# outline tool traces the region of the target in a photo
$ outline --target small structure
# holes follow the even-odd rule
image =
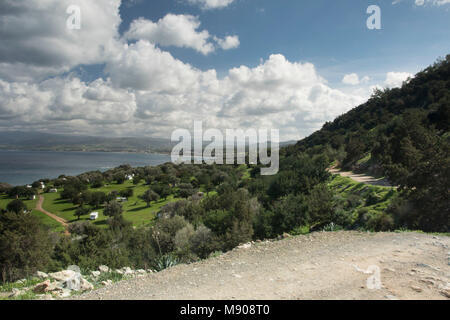
[[[44,182],[40,182],[41,187],[40,185],[41,189],[45,189],[45,185]]]
[[[56,193],[59,191],[55,188],[51,188],[49,191],[49,193]]]
[[[128,180],[133,180],[133,179],[135,175],[133,174],[129,175],[127,175],[126,178]]]
[[[27,188],[31,189],[33,187],[30,185],[26,185],[26,189]]]
[[[29,198],[29,200],[35,200],[36,199],[36,195],[31,195]]]
[[[92,212],[90,215],[90,220],[94,220],[98,219],[98,212]]]
[[[125,197],[118,197],[117,196],[116,201],[121,202],[125,202],[129,200]]]

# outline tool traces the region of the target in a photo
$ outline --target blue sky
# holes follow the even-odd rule
[[[133,5],[124,4],[121,8],[122,23],[121,32],[127,30],[132,20],[142,16],[156,22],[168,13],[197,15],[201,22],[201,28],[219,36],[238,34],[241,43],[238,49],[204,56],[189,49],[167,48],[174,56],[203,70],[214,68],[223,76],[232,68],[242,65],[255,66],[259,64],[261,58],[266,60],[272,53],[282,53],[289,61],[306,61],[314,63],[320,74],[324,75],[329,81],[338,84],[345,73],[356,72],[370,75],[375,79],[382,79],[387,71],[405,71],[414,73],[427,66],[438,57],[450,53],[450,5],[435,6],[437,5],[416,6],[413,1],[405,0],[393,5],[393,0],[384,1],[348,0],[333,1],[327,0],[304,1],[292,0],[277,1],[269,0],[237,0],[228,7],[218,10],[206,10],[178,1],[139,1]],[[369,16],[365,11],[372,3],[380,6],[382,14],[382,30],[368,30],[365,22]]]
[[[279,129],[282,140],[299,139],[310,134],[329,121],[366,101],[375,88],[390,88],[399,86],[415,73],[450,53],[450,0],[319,0],[311,1],[289,0],[95,0],[5,0],[0,3],[0,40],[0,130],[33,130],[46,132],[116,136],[149,136],[169,138],[175,129],[192,127],[194,121],[204,121],[205,127],[222,129],[253,128]],[[381,11],[381,30],[367,29],[367,10],[370,5],[378,5]],[[80,25],[75,24],[70,6],[78,7],[80,14]]]

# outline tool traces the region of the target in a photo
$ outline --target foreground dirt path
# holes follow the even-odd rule
[[[328,171],[333,174],[337,174],[342,176],[344,177],[348,177],[357,182],[358,182],[371,185],[384,186],[392,187],[389,182],[385,179],[381,178],[377,178],[364,174],[357,174],[352,172],[342,171],[334,167],[328,169]]]
[[[65,232],[66,235],[69,235],[68,228],[68,224],[66,220],[56,215],[49,212],[42,208],[43,203],[44,201],[44,197],[43,195],[39,195],[39,199],[37,203],[36,202],[36,207],[35,209],[45,214],[51,218],[55,220],[65,227],[66,231]]]
[[[448,299],[450,280],[449,251],[450,237],[436,236],[414,233],[363,233],[342,231],[327,233],[323,232],[271,242],[257,243],[236,249],[221,256],[190,265],[179,265],[161,272],[117,283],[72,299],[172,299],[176,300],[193,299],[337,299]],[[381,284],[379,289],[371,289],[367,287],[367,279],[374,274],[365,273],[371,265],[373,270],[379,268]]]

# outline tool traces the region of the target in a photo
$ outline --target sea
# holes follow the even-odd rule
[[[48,178],[53,179],[61,175],[74,176],[85,172],[98,170],[103,171],[125,164],[129,164],[133,167],[154,166],[172,161],[169,154],[141,153],[88,152],[64,152],[42,151],[18,151],[0,150],[0,182],[5,182],[15,186],[29,184],[40,179]]]

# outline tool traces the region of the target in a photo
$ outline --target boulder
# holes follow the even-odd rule
[[[91,271],[91,276],[95,278],[99,277],[101,273],[100,271]]]
[[[82,279],[81,274],[76,274],[76,275],[71,278],[70,278],[63,282],[64,288],[75,291],[80,291]]]
[[[44,279],[49,277],[47,273],[39,271],[36,272],[36,277]]]
[[[100,283],[104,286],[108,286],[112,285],[113,281],[112,283],[112,280],[105,280],[107,281],[103,281]]]
[[[12,292],[9,296],[11,298],[17,297],[21,295],[22,293],[23,295],[23,291],[19,289],[15,288],[14,289],[13,287]]]
[[[65,282],[70,279],[77,276],[78,273],[72,270],[63,270],[63,271],[52,273],[49,274],[50,278],[55,279],[53,280]]]
[[[109,267],[105,265],[100,265],[102,266],[99,266],[98,270],[103,273],[105,273],[110,272],[110,268]]]
[[[86,279],[82,278],[81,279],[80,287],[81,291],[86,291],[93,290],[94,288],[94,287],[90,282],[89,283]]]
[[[50,280],[46,280],[46,281],[39,283],[33,287],[33,292],[38,294],[42,294],[48,291],[47,289],[51,286],[51,284]]]
[[[65,270],[58,272],[49,274],[49,276],[53,279],[58,281],[62,283],[62,287],[70,290],[79,291],[80,289],[81,281],[82,277],[80,273],[75,271],[73,269],[71,270]]]
[[[123,271],[123,275],[133,275],[134,273],[134,271],[129,267],[125,267],[121,270]]]
[[[67,289],[63,289],[61,290],[56,293],[55,294],[56,297],[61,298],[65,298],[71,296],[71,290]]]
[[[245,243],[247,244],[243,244],[237,247],[240,249],[249,249],[252,245],[251,243]]]

